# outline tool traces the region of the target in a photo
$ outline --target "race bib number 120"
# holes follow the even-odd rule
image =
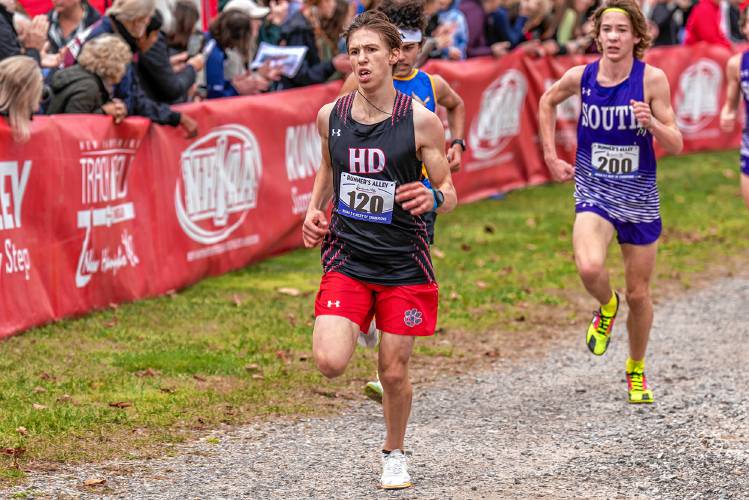
[[[340,181],[340,195],[337,209],[339,214],[354,219],[376,223],[391,224],[392,218],[396,185],[395,181],[386,181],[342,173]]]
[[[635,178],[639,176],[639,145],[611,145],[599,143],[593,143],[591,149],[591,158],[594,176],[600,177],[620,179]]]

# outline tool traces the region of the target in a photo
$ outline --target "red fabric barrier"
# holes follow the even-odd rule
[[[199,121],[201,133],[197,139],[186,140],[179,129],[152,125],[143,118],[132,118],[115,127],[109,118],[98,116],[56,116],[34,119],[32,141],[23,145],[14,144],[4,120],[0,120],[0,337],[52,320],[184,287],[206,276],[220,274],[302,245],[300,228],[321,154],[315,119],[320,106],[335,99],[340,83],[331,84],[268,95],[218,100],[182,107]],[[467,114],[466,139],[468,146],[462,170],[453,177],[462,203],[497,193],[549,180],[539,147],[537,120],[539,96],[570,66],[585,63],[586,58],[528,59],[517,53],[499,60],[481,59],[457,63],[431,62],[426,70],[441,74],[465,98]],[[730,52],[722,48],[704,46],[649,51],[647,62],[664,69],[671,83],[677,118],[685,135],[685,152],[737,147],[740,133],[723,134],[718,131],[718,116],[724,93],[724,67]],[[579,99],[573,98],[559,107],[557,145],[561,156],[573,161]]]

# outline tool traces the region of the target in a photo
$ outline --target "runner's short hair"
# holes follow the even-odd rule
[[[344,33],[347,49],[351,35],[357,31],[363,29],[367,29],[378,33],[387,46],[389,50],[401,48],[402,42],[400,33],[398,29],[388,18],[383,12],[377,11],[368,11],[356,16]]]
[[[599,51],[602,52],[602,48],[598,39],[600,34],[603,14],[609,9],[620,9],[626,12],[631,22],[634,36],[640,38],[640,42],[635,45],[634,50],[634,56],[638,59],[642,59],[646,50],[651,44],[651,38],[648,32],[648,25],[645,17],[636,0],[608,0],[596,9],[593,15],[594,23],[594,33],[596,45]]]
[[[390,20],[394,24],[400,29],[419,31],[423,32],[426,26],[426,18],[424,14],[424,0],[383,0],[378,9],[384,13]]]

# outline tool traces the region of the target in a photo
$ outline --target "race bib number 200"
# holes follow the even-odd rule
[[[390,225],[392,218],[396,185],[395,181],[387,181],[368,178],[342,172],[340,182],[340,195],[337,210],[340,215],[359,220]]]
[[[593,175],[599,177],[622,179],[631,178],[635,178],[639,176],[639,145],[611,145],[599,143],[593,143],[591,149],[591,156]]]

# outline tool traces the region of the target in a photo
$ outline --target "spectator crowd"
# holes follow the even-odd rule
[[[155,0],[115,0],[105,12],[99,12],[84,0],[54,0],[49,14],[27,17],[20,1],[0,0],[0,112],[6,119],[17,141],[28,140],[31,116],[36,113],[89,113],[110,115],[117,124],[129,115],[144,116],[157,123],[181,127],[189,137],[197,134],[197,124],[190,115],[172,110],[172,104],[215,98],[255,94],[305,86],[340,78],[352,70],[340,35],[356,14],[378,8],[378,0],[219,0],[219,12],[206,31],[200,31],[201,13],[196,0],[173,0],[166,9],[157,10]],[[512,50],[520,50],[531,56],[596,53],[591,16],[600,0],[424,0],[424,38],[421,61],[433,58],[456,60],[481,56],[502,57]],[[707,42],[729,47],[743,40],[744,10],[749,0],[641,0],[655,46]],[[307,48],[294,74],[282,74],[282,68],[269,62],[251,65],[261,44]]]

